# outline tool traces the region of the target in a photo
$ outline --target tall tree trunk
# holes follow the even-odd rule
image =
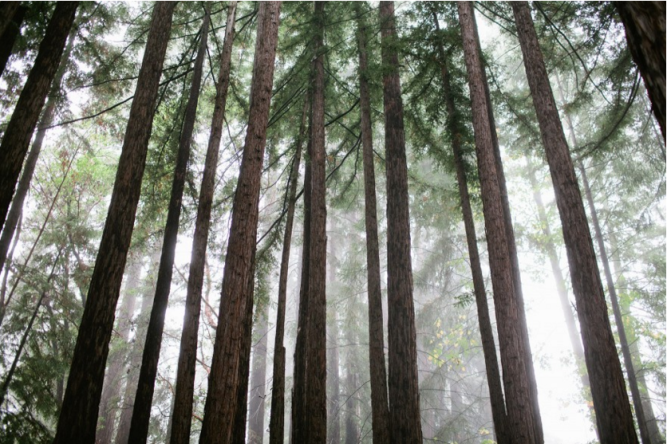
[[[130,431],[129,442],[133,444],[141,444],[147,442],[149,421],[164,326],[165,317],[170,291],[178,232],[185,178],[190,155],[190,146],[195,123],[203,69],[203,64],[206,52],[209,22],[208,7],[205,7],[205,14],[201,29],[201,38],[198,50],[181,132],[163,240],[155,294],[145,342]]]
[[[505,404],[499,367],[489,310],[482,269],[477,244],[476,233],[467,182],[466,171],[460,137],[452,137],[452,144],[462,213],[465,228],[478,317],[490,397],[491,408],[495,431],[496,439],[499,444],[509,444],[509,438],[506,428],[506,417]],[[447,112],[447,126],[451,134],[461,133],[456,126],[458,112],[453,96],[450,75],[442,42],[438,39],[438,51],[440,59],[442,80]],[[434,12],[434,22],[437,30],[440,31],[437,17]]]
[[[110,355],[108,360],[109,364],[104,383],[100,404],[100,410],[96,438],[96,444],[111,444],[119,401],[122,381],[121,374],[125,366],[126,356],[126,345],[129,339],[135,307],[135,303],[137,294],[136,289],[139,284],[142,265],[140,258],[135,258],[130,261],[123,301],[120,307],[116,330],[119,337],[119,341],[122,345],[120,351]]]
[[[169,38],[174,3],[158,2],[155,6],[143,60],[131,109],[107,217],[80,327],[54,444],[78,443],[83,444],[94,442],[98,410],[115,311],[136,213],[157,96],[159,80]]]
[[[25,5],[19,5],[11,17],[11,21],[7,25],[4,32],[1,34],[0,43],[0,76],[2,76],[7,63],[11,55],[14,44],[20,34],[20,30],[27,8]],[[5,3],[0,10],[0,16],[7,12],[7,4],[11,7],[15,7],[21,3],[17,2],[2,2]]]
[[[420,420],[415,315],[414,311],[408,188],[404,125],[398,57],[395,45],[396,34],[393,2],[382,1],[380,5],[382,60],[384,67],[383,83],[385,126],[385,145],[387,192],[387,225],[388,315],[389,376],[388,383],[390,418],[390,438],[392,443],[422,443],[422,434]]]
[[[11,25],[14,15],[20,7],[21,3],[18,1],[2,1],[0,4],[0,36],[4,39],[5,37],[5,33]]]
[[[305,136],[306,118],[309,108],[309,101],[307,96],[304,102],[298,137],[296,141],[295,153],[290,175],[288,205],[279,278],[278,303],[276,321],[276,332],[275,337],[271,414],[269,428],[269,444],[280,444],[284,443],[285,385],[285,377],[286,353],[284,345],[284,338],[286,303],[287,282],[288,278],[290,252],[292,236],[298,179],[302,148]]]
[[[512,261],[510,256],[507,221],[503,207],[499,173],[495,153],[489,110],[490,106],[484,83],[485,77],[482,68],[477,30],[471,2],[460,2],[458,6],[473,114],[473,122],[484,213],[499,340],[507,414],[506,430],[512,443],[541,443],[537,423],[540,419],[535,417],[535,408],[530,387],[531,382],[526,362],[527,356],[526,349],[528,338],[521,324],[519,312],[520,308],[515,286],[516,282]]]
[[[308,376],[306,390],[308,412],[307,421],[307,442],[317,444],[326,442],[327,434],[326,375],[326,246],[327,242],[326,231],[326,161],[324,123],[324,47],[323,38],[325,23],[324,2],[315,2],[315,6],[313,19],[316,32],[314,39],[313,84],[311,118],[311,150],[310,154],[311,168],[310,263],[308,279],[309,297],[307,318],[306,355]]]
[[[253,305],[248,290],[248,281],[251,277],[252,265],[251,261],[256,249],[259,193],[273,80],[273,75],[278,33],[280,2],[266,2],[259,5],[258,26],[247,131],[238,183],[233,205],[231,228],[223,276],[222,294],[207,396],[200,440],[202,444],[227,443],[231,442],[233,425],[240,408],[234,400],[239,384],[240,351],[243,334],[243,328],[247,304]]]
[[[624,25],[629,49],[635,62],[638,67],[644,81],[652,106],[653,111],[659,123],[664,141],[665,137],[666,89],[666,25],[665,21],[666,11],[665,1],[648,1],[644,2],[630,1],[619,1],[614,3]]]
[[[389,444],[389,414],[385,360],[380,266],[374,164],[372,133],[370,93],[368,83],[368,68],[366,44],[367,40],[367,26],[362,3],[355,3],[355,10],[357,17],[357,33],[359,57],[359,71],[361,130],[363,153],[366,243],[368,298],[369,339],[369,355],[373,441],[377,444]]]
[[[227,13],[227,21],[216,90],[216,96],[200,193],[194,232],[185,306],[185,311],[181,338],[174,399],[174,407],[172,413],[171,444],[189,444],[192,417],[199,321],[207,245],[219,150],[222,134],[228,88],[230,79],[232,47],[234,38],[237,1],[229,2]]]
[[[257,341],[254,346],[251,383],[250,384],[249,423],[248,444],[262,444],[264,432],[264,402],[266,395],[266,368],[268,324],[268,302],[257,306],[256,321],[255,325]]]
[[[332,318],[330,322],[328,338],[327,353],[327,397],[329,401],[327,413],[328,414],[327,423],[327,444],[340,444],[341,437],[340,410],[340,369],[338,337],[339,339],[338,316],[337,311],[335,308],[332,312]],[[331,283],[336,281],[336,267],[337,263],[336,252],[336,239],[329,243],[329,250],[327,260],[327,282]],[[334,235],[336,231],[335,219],[328,218],[330,226],[328,231]]]
[[[636,443],[637,439],[620,363],[617,354],[607,312],[604,294],[583,204],[572,162],[532,21],[527,3],[513,2],[512,6],[514,13],[529,84],[549,165],[562,224],[581,329],[585,355],[601,443]]]
[[[47,27],[45,35],[39,47],[38,53],[3,136],[0,146],[0,228],[3,228],[9,207],[29,145],[52,81],[56,74],[69,32],[74,20],[78,2],[58,2]]]
[[[357,423],[357,419],[359,415],[358,408],[358,402],[355,398],[354,394],[358,387],[358,374],[348,363],[348,373],[346,377],[347,394],[348,396],[346,401],[345,440],[345,444],[356,444],[360,442],[359,428]]]
[[[640,433],[641,440],[643,444],[658,444],[657,442],[653,443],[649,432],[635,372],[631,354],[620,307],[602,234],[593,197],[584,166],[580,162],[578,165],[584,190],[589,208],[591,219],[595,234],[596,241],[598,245],[598,253],[603,266],[604,273],[607,283],[607,288],[611,302],[618,336],[621,344],[621,350],[625,366],[628,383],[629,384]]]
[[[18,221],[21,216],[24,202],[28,193],[37,162],[45,137],[47,129],[52,123],[56,109],[62,81],[73,46],[74,35],[70,32],[67,45],[61,58],[58,70],[52,82],[49,94],[34,141],[27,157],[16,191],[12,200],[0,238],[0,273],[3,269],[7,258],[8,252]]]
[[[119,421],[115,440],[115,444],[127,444],[129,436],[132,416],[135,402],[134,401],[144,345],[155,289],[155,277],[159,264],[160,250],[156,248],[149,259],[149,268],[146,276],[143,281],[144,282],[134,289],[141,294],[142,301],[139,315],[136,320],[136,330],[134,339],[130,350],[125,379],[125,388],[121,404],[121,413]]]

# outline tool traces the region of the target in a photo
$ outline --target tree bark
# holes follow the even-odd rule
[[[52,81],[56,74],[69,32],[74,20],[78,2],[58,2],[47,27],[44,38],[40,44],[37,56],[19,98],[6,129],[0,145],[0,228],[4,227],[8,210],[29,145]]]
[[[477,244],[476,234],[469,193],[461,143],[461,138],[456,136],[462,132],[457,128],[456,119],[458,113],[452,92],[451,79],[442,42],[438,39],[438,51],[440,59],[441,73],[447,113],[447,126],[452,138],[452,146],[462,213],[466,234],[472,278],[485,363],[492,415],[494,424],[496,439],[499,444],[509,444],[509,437],[506,428],[507,417],[498,361],[485,288],[483,274]],[[440,31],[437,17],[434,12],[434,22],[437,30]]]
[[[620,307],[602,234],[593,197],[584,166],[580,162],[578,166],[580,172],[582,183],[589,208],[591,219],[595,234],[596,241],[598,245],[598,253],[603,266],[604,273],[607,283],[607,288],[611,302],[618,336],[621,344],[621,350],[625,366],[628,383],[632,395],[632,399],[636,417],[639,428],[641,440],[643,444],[658,444],[658,442],[653,443],[649,432],[635,372],[631,354]]]
[[[113,191],[107,217],[80,327],[54,444],[76,443],[85,444],[94,442],[99,403],[114,316],[141,189],[141,185],[157,96],[158,85],[170,32],[172,14],[175,4],[158,2],[155,6],[147,43],[129,118]]]
[[[664,1],[650,1],[644,2],[630,1],[618,1],[614,3],[624,25],[629,49],[634,60],[638,67],[644,81],[652,106],[653,112],[660,126],[664,142],[665,138],[666,88],[665,84],[666,80],[666,7]]]
[[[206,54],[209,20],[208,8],[206,9],[201,29],[201,38],[194,67],[188,101],[185,112],[180,138],[162,246],[162,250],[158,272],[155,295],[148,327],[137,388],[129,438],[129,443],[142,444],[147,441],[151,407],[162,339],[165,317],[170,291],[178,232],[185,178],[190,155],[190,146],[194,128],[200,90],[204,59]]]
[[[19,9],[22,4],[18,1],[2,1],[0,4],[0,35],[4,41],[6,34],[5,33],[10,27],[16,13]]]
[[[306,390],[308,413],[306,422],[308,443],[325,443],[327,436],[326,373],[326,246],[327,242],[326,231],[326,190],[324,112],[324,49],[323,36],[325,23],[324,2],[315,2],[314,23],[316,30],[313,50],[314,54],[313,67],[314,77],[311,116],[311,171],[310,264],[308,279],[309,297],[307,317],[306,355],[308,376]]]
[[[227,21],[218,77],[215,102],[198,205],[193,241],[182,332],[174,398],[174,407],[172,413],[171,444],[185,444],[190,442],[190,435],[192,416],[198,333],[204,270],[217,166],[230,78],[232,46],[235,33],[235,22],[237,2],[229,2],[227,13]]]
[[[368,68],[366,44],[367,40],[367,26],[361,3],[355,3],[355,12],[357,16],[357,36],[359,56],[359,74],[361,131],[363,155],[364,188],[365,198],[365,214],[368,302],[369,336],[369,354],[373,442],[377,444],[389,444],[389,414],[385,360],[381,285],[375,180],[372,133],[370,93],[368,83]]]
[[[636,443],[637,439],[620,363],[617,355],[607,312],[604,294],[583,204],[571,158],[549,82],[544,62],[530,14],[530,9],[526,3],[512,2],[514,13],[529,84],[549,165],[562,224],[573,286],[581,328],[581,332],[601,443]]]
[[[53,80],[48,97],[33,144],[28,154],[16,191],[12,200],[0,238],[0,273],[3,269],[7,258],[8,252],[18,221],[21,216],[24,202],[30,188],[31,182],[47,130],[54,118],[63,77],[65,73],[67,63],[73,47],[73,36],[71,32],[66,47],[60,61],[58,70]]]
[[[0,77],[1,77],[12,53],[13,47],[20,33],[20,29],[27,9],[27,7],[22,5],[17,7],[12,16],[10,21],[1,36],[0,41]],[[10,4],[10,7],[15,7],[21,3],[18,2],[2,2],[6,4]],[[0,16],[6,13],[7,6],[3,5],[0,9]]]
[[[124,292],[124,298],[119,310],[119,315],[117,319],[117,329],[119,339],[122,344],[121,350],[109,356],[110,363],[105,378],[101,399],[96,438],[96,444],[110,444],[113,436],[116,416],[118,409],[122,380],[121,374],[125,366],[126,357],[124,352],[129,339],[135,307],[136,295],[136,289],[140,281],[140,276],[142,265],[140,260],[131,260]]]
[[[338,316],[337,312],[334,308],[329,328],[327,351],[327,397],[329,401],[328,407],[327,430],[328,435],[327,440],[327,444],[340,444],[341,439],[340,402],[340,378],[339,339]],[[327,282],[336,282],[336,266],[337,262],[336,253],[336,247],[337,243],[335,239],[333,242],[329,243],[329,251],[327,259]],[[335,219],[329,218],[330,227],[328,231],[334,234],[336,233],[336,228]]]
[[[387,222],[388,316],[389,375],[388,384],[390,419],[390,439],[392,443],[413,444],[422,442],[420,418],[415,317],[413,295],[413,287],[406,151],[398,57],[395,45],[394,3],[382,1],[380,5],[380,13],[383,74],[387,195]]]
[[[233,400],[239,386],[240,349],[242,343],[244,314],[247,304],[253,305],[247,288],[252,269],[251,261],[256,247],[259,193],[272,87],[278,32],[280,2],[266,2],[259,5],[258,26],[247,133],[238,183],[233,205],[231,228],[223,276],[222,294],[207,396],[200,440],[201,444],[231,443],[233,425],[240,408]]]
[[[282,444],[284,440],[285,363],[284,331],[285,327],[286,297],[289,263],[298,179],[301,154],[305,133],[305,122],[309,107],[309,99],[305,98],[298,136],[295,144],[296,148],[290,175],[289,196],[279,278],[278,301],[274,353],[273,380],[270,422],[269,427],[269,444]]]
[[[535,408],[530,386],[531,380],[528,372],[526,346],[528,339],[522,326],[519,313],[521,309],[515,287],[516,283],[513,264],[510,256],[507,221],[502,202],[501,181],[497,158],[494,152],[494,143],[489,111],[490,107],[484,83],[485,77],[483,73],[476,25],[471,2],[460,2],[458,6],[473,114],[473,122],[484,213],[499,340],[504,384],[507,416],[506,429],[512,443],[541,443],[538,426],[539,418],[535,417]]]

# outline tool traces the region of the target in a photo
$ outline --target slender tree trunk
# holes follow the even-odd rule
[[[186,171],[190,156],[190,146],[194,128],[200,90],[204,59],[206,53],[209,21],[208,6],[206,8],[201,30],[201,40],[197,53],[191,85],[180,137],[164,236],[156,286],[156,290],[147,332],[137,388],[129,438],[129,443],[142,444],[147,441],[151,407],[162,339],[166,311],[170,292],[177,239]]]
[[[146,276],[143,281],[143,285],[139,284],[135,289],[141,296],[142,300],[140,312],[135,322],[136,326],[135,338],[133,340],[126,371],[125,384],[125,388],[121,404],[121,413],[115,440],[115,444],[127,444],[129,436],[132,416],[134,407],[134,398],[136,391],[139,372],[141,364],[144,345],[155,289],[155,283],[154,278],[159,265],[160,250],[156,249],[149,259],[149,269]]]
[[[280,2],[266,2],[260,4],[247,133],[238,183],[233,205],[231,228],[223,276],[222,295],[207,396],[200,440],[201,444],[231,443],[233,425],[240,408],[234,400],[239,384],[240,349],[242,344],[243,326],[248,303],[252,306],[252,300],[247,290],[252,268],[251,260],[256,249],[259,193],[273,80],[273,75],[278,33]]]
[[[24,202],[28,193],[37,162],[45,137],[47,129],[51,124],[54,118],[62,81],[73,46],[74,35],[70,32],[67,45],[61,58],[58,70],[52,82],[49,94],[34,141],[28,154],[16,191],[12,200],[0,238],[0,273],[3,269],[7,258],[8,252],[18,221],[21,216]]]
[[[354,392],[358,390],[358,373],[352,370],[352,368],[348,363],[348,373],[346,379],[347,392],[348,396],[346,401],[345,444],[356,444],[360,442],[359,428],[357,423],[357,419],[359,415],[358,410],[358,402],[355,398]]]
[[[1,77],[9,59],[11,55],[14,44],[20,34],[20,30],[27,8],[25,5],[19,5],[11,17],[11,21],[7,25],[5,31],[1,34],[0,43],[0,75]],[[18,2],[2,2],[11,6],[9,7],[15,7],[21,3]],[[0,16],[6,13],[7,5],[4,5],[0,10]]]
[[[423,442],[420,420],[415,315],[414,311],[408,188],[404,125],[398,57],[395,45],[396,34],[393,2],[382,1],[380,5],[382,60],[384,68],[383,82],[385,125],[385,142],[387,193],[387,225],[388,311],[389,380],[390,437],[391,443],[414,444]]]
[[[366,44],[367,40],[367,26],[361,2],[355,3],[358,27],[357,32],[359,59],[360,106],[361,118],[361,132],[363,152],[366,244],[368,296],[369,342],[369,354],[373,442],[377,444],[389,444],[389,413],[385,362],[381,282],[377,220],[377,213],[371,115],[371,105],[368,81],[368,68]]]
[[[460,137],[452,137],[452,144],[462,213],[465,228],[474,289],[488,384],[490,397],[491,408],[495,431],[496,439],[499,444],[509,444],[509,437],[506,428],[506,412],[500,372],[493,334],[480,259],[477,245],[477,241],[467,181],[466,171]],[[437,41],[441,67],[441,74],[447,111],[447,125],[451,134],[461,133],[456,126],[456,117],[458,113],[453,96],[450,76],[445,56],[445,52],[441,41]],[[437,17],[434,12],[434,24],[439,32],[439,25]]]
[[[327,433],[326,374],[326,246],[327,242],[326,231],[326,190],[324,112],[324,47],[323,38],[325,23],[324,2],[315,2],[314,23],[317,31],[314,40],[314,50],[313,70],[314,74],[311,116],[311,174],[310,265],[308,278],[309,298],[307,320],[306,358],[308,375],[306,389],[308,413],[306,422],[308,443],[326,443]]]
[[[526,363],[526,345],[528,339],[521,325],[519,310],[519,303],[515,286],[516,282],[509,247],[507,220],[504,213],[497,159],[494,153],[493,130],[490,122],[488,97],[484,83],[477,31],[471,2],[462,2],[458,5],[462,36],[472,104],[475,141],[483,204],[495,305],[505,393],[507,418],[506,429],[512,443],[541,443],[536,423],[540,420],[535,417],[535,409],[530,387],[531,382]]]
[[[114,431],[115,420],[118,409],[121,387],[121,374],[125,366],[126,357],[124,352],[126,348],[121,346],[121,350],[109,356],[110,363],[106,374],[100,404],[100,410],[96,438],[96,444],[111,444]],[[128,342],[132,325],[132,319],[134,314],[136,297],[136,289],[140,281],[141,261],[136,259],[131,261],[126,282],[123,301],[119,310],[116,330],[119,336],[120,342],[124,345]]]
[[[46,30],[44,38],[40,44],[37,56],[19,98],[6,129],[0,145],[0,228],[3,228],[9,207],[34,130],[39,118],[53,79],[55,77],[70,29],[74,20],[78,2],[58,2]]]
[[[258,312],[255,317],[257,321],[255,325],[257,341],[254,347],[251,382],[250,385],[249,423],[248,444],[262,444],[264,432],[264,412],[265,414],[264,402],[266,395],[266,369],[268,322],[268,303],[263,303],[257,306]]]
[[[556,199],[560,214],[571,273],[572,283],[576,301],[599,433],[602,444],[611,443],[636,443],[637,439],[620,363],[617,354],[607,312],[604,294],[583,204],[569,150],[567,145],[533,24],[528,4],[519,2],[512,2],[513,8],[530,88],[537,115],[555,190]]]
[[[640,432],[641,440],[643,444],[659,444],[657,443],[652,443],[651,436],[649,432],[638,385],[631,354],[620,307],[602,234],[596,211],[595,204],[584,167],[580,162],[578,166],[591,217],[591,221],[594,229],[596,241],[598,245],[598,253],[603,266],[604,273],[607,283],[607,288],[611,302],[622,354],[625,366],[628,383],[629,384],[636,417]]]
[[[229,2],[227,13],[227,21],[218,77],[215,103],[199,199],[191,257],[184,317],[177,373],[170,443],[175,444],[189,444],[192,417],[199,321],[204,270],[218,157],[222,134],[231,67],[231,59],[237,2]]]
[[[113,191],[95,267],[89,288],[87,300],[80,326],[61,414],[59,420],[54,444],[78,443],[82,444],[93,443],[106,361],[117,302],[141,189],[141,184],[157,96],[158,85],[170,32],[172,14],[175,4],[158,2],[155,6],[147,43],[129,118]]]
[[[330,322],[328,338],[327,355],[327,390],[329,403],[328,406],[327,430],[328,434],[327,440],[327,444],[340,444],[341,436],[340,411],[340,369],[338,337],[339,339],[338,317],[337,310],[333,309],[331,314],[332,318]],[[336,253],[336,239],[332,242],[328,243],[329,247],[329,251],[327,259],[327,281],[331,283],[336,281],[336,266],[337,262]],[[328,231],[335,235],[336,231],[335,219],[328,218],[330,226]]]
[[[282,444],[284,440],[285,363],[286,359],[285,353],[284,338],[287,283],[296,198],[301,153],[305,135],[305,122],[309,107],[309,102],[307,97],[304,102],[298,137],[296,143],[296,149],[290,175],[289,196],[279,279],[278,301],[274,353],[273,380],[270,422],[269,427],[270,435],[269,444]]]
[[[664,141],[665,137],[666,65],[666,25],[665,21],[666,11],[665,1],[648,1],[644,2],[630,1],[619,1],[614,3],[625,27],[627,42],[634,61],[637,65],[644,81],[652,106],[653,111],[659,123]]]

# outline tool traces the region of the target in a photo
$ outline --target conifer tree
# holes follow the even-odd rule
[[[54,444],[77,443],[94,443],[99,404],[104,376],[104,372],[116,307],[139,198],[148,144],[151,132],[158,87],[171,27],[171,20],[175,3],[159,3],[155,5],[143,61],[129,118],[110,205],[80,327]]]

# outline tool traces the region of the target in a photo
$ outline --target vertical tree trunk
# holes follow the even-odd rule
[[[149,320],[155,288],[155,283],[154,278],[159,265],[160,250],[156,249],[149,259],[149,268],[142,284],[135,288],[135,291],[140,292],[142,300],[140,312],[135,322],[136,326],[135,338],[132,343],[126,371],[125,384],[125,388],[121,404],[121,412],[115,440],[115,444],[127,444],[129,436],[132,416],[135,402],[134,397],[136,393],[137,383],[140,368],[141,364],[145,338]]]
[[[358,402],[355,398],[354,394],[358,387],[358,375],[348,363],[348,373],[346,379],[347,392],[348,396],[346,401],[345,444],[358,444],[360,440],[359,432],[359,428],[357,423],[357,419],[359,415],[358,408]]]
[[[406,151],[398,57],[395,45],[396,34],[393,2],[381,1],[380,6],[382,61],[384,67],[383,84],[385,124],[385,142],[387,193],[387,225],[388,313],[389,378],[388,383],[390,418],[390,438],[392,443],[414,444],[423,442],[420,421],[415,315],[414,311],[409,209]]]
[[[326,442],[327,434],[326,373],[326,246],[327,242],[326,231],[326,190],[324,112],[324,47],[323,38],[325,23],[324,2],[316,2],[313,19],[316,32],[313,49],[314,53],[313,68],[314,77],[311,116],[311,198],[310,239],[310,263],[308,284],[309,298],[307,320],[306,354],[308,375],[306,389],[308,413],[307,422],[307,434],[308,442],[316,444]]]
[[[286,303],[286,296],[290,254],[298,179],[302,147],[305,135],[305,122],[309,107],[309,101],[307,96],[304,102],[298,137],[296,141],[295,155],[292,166],[290,176],[288,205],[279,278],[278,300],[274,354],[273,379],[271,409],[271,414],[269,428],[270,435],[269,444],[282,444],[284,440],[285,363],[286,359],[284,343],[284,338]]]
[[[578,166],[580,172],[582,183],[588,204],[592,223],[594,229],[596,241],[598,245],[598,253],[602,263],[615,321],[626,371],[627,378],[630,388],[637,421],[639,427],[641,440],[643,444],[658,444],[657,442],[653,443],[649,432],[635,372],[631,354],[620,307],[602,234],[596,211],[595,204],[584,167],[580,162]]]
[[[339,338],[338,317],[337,312],[334,308],[329,328],[327,351],[327,397],[329,401],[327,413],[327,431],[328,435],[327,440],[327,444],[340,444],[341,437],[340,410],[340,373],[339,350],[338,340]],[[336,238],[329,244],[329,251],[327,259],[327,282],[336,282],[336,266],[337,262],[336,255]],[[329,218],[330,226],[328,231],[335,235],[336,229],[335,219]]]
[[[235,30],[234,26],[237,6],[237,1],[229,2],[227,13],[227,21],[218,77],[215,102],[211,125],[211,132],[209,138],[196,218],[187,289],[183,327],[177,372],[170,444],[189,444],[192,416],[192,407],[194,388],[199,321],[204,270],[216,173],[225,112],[227,93],[229,85],[231,65],[231,54]]]
[[[364,9],[361,3],[355,3],[355,12],[357,16],[357,33],[359,57],[359,71],[361,130],[363,157],[365,205],[366,248],[367,266],[369,337],[369,354],[373,442],[377,444],[389,444],[389,413],[384,348],[383,319],[379,252],[373,146],[372,137],[371,108],[370,93],[368,83],[368,68],[366,44],[367,40],[367,28]]]
[[[22,5],[17,7],[17,8],[11,17],[11,20],[1,35],[0,42],[0,75],[1,77],[12,52],[13,47],[17,38],[20,34],[20,30],[27,8],[28,7]],[[0,10],[0,16],[7,12],[7,3],[11,7],[15,7],[21,3],[18,2],[2,2],[6,4]]]
[[[206,52],[209,22],[208,7],[205,7],[205,14],[201,29],[201,38],[194,67],[189,94],[181,131],[164,234],[155,294],[145,342],[130,431],[129,442],[133,444],[141,444],[147,441],[151,407],[162,339],[166,311],[170,292],[177,239],[186,171],[190,156],[190,146],[195,123],[203,69],[203,64]]]
[[[580,323],[584,348],[601,443],[636,443],[637,439],[633,423],[631,411],[609,321],[602,285],[579,188],[548,77],[527,3],[513,2],[512,6],[514,13],[529,84],[538,119],[553,182],[562,225]]]
[[[254,347],[253,357],[252,372],[250,387],[249,421],[248,444],[262,444],[264,432],[264,412],[265,414],[264,402],[266,395],[266,369],[268,322],[268,305],[266,302],[257,306],[258,312],[255,317],[257,321],[255,324],[257,341]]]
[[[70,36],[51,86],[48,99],[45,106],[35,138],[27,157],[16,191],[12,200],[0,238],[0,273],[3,269],[7,258],[8,252],[18,221],[21,216],[24,202],[30,188],[31,182],[48,127],[52,124],[55,113],[62,80],[66,70],[66,66],[73,47],[73,36],[70,31]]]
[[[114,316],[141,189],[141,185],[157,96],[158,85],[170,32],[172,14],[175,4],[158,2],[155,6],[147,43],[129,118],[113,191],[107,217],[80,327],[54,444],[78,443],[83,444],[94,442],[99,403]]]
[[[532,443],[541,443],[536,422],[540,421],[535,416],[535,409],[530,387],[531,383],[526,364],[526,345],[528,339],[521,325],[512,262],[510,257],[507,234],[506,219],[503,208],[499,174],[496,159],[489,113],[490,106],[485,88],[476,26],[471,2],[462,2],[458,5],[462,36],[472,104],[475,139],[491,271],[505,392],[507,418],[506,429],[511,442]]]
[[[120,351],[110,355],[108,360],[109,364],[103,387],[100,403],[100,410],[96,438],[96,444],[110,444],[113,436],[116,416],[118,409],[122,378],[121,373],[125,366],[126,357],[124,351],[126,350],[125,345],[129,339],[136,298],[136,289],[139,283],[142,264],[140,260],[131,260],[124,291],[124,295],[117,320],[117,330],[120,341],[123,345]]]
[[[47,27],[45,35],[39,47],[38,53],[3,136],[0,146],[0,228],[3,228],[9,207],[34,130],[39,118],[53,79],[56,74],[69,32],[75,17],[78,2],[58,2]]]
[[[652,106],[653,111],[659,123],[664,141],[665,137],[666,65],[666,25],[665,20],[666,10],[665,1],[648,1],[644,2],[630,1],[619,1],[614,3],[624,25],[629,49],[635,62],[638,67],[644,81]]]
[[[509,444],[509,438],[506,428],[506,412],[500,372],[493,334],[483,276],[477,244],[476,233],[469,194],[461,141],[460,137],[452,137],[452,146],[462,213],[465,228],[478,317],[490,397],[491,408],[496,438],[498,444]],[[456,126],[458,112],[453,96],[450,76],[442,43],[439,39],[438,46],[441,68],[441,75],[447,112],[447,126],[451,134],[459,134],[460,130]],[[434,22],[437,30],[440,31],[437,17],[434,12]]]
[[[256,243],[259,193],[273,80],[273,75],[278,33],[280,2],[266,2],[259,5],[258,26],[247,131],[240,173],[233,205],[231,228],[223,276],[222,295],[207,396],[200,440],[202,444],[227,443],[231,441],[233,424],[240,409],[233,398],[239,386],[240,351],[243,333],[243,324],[248,304],[253,305],[247,290]]]

